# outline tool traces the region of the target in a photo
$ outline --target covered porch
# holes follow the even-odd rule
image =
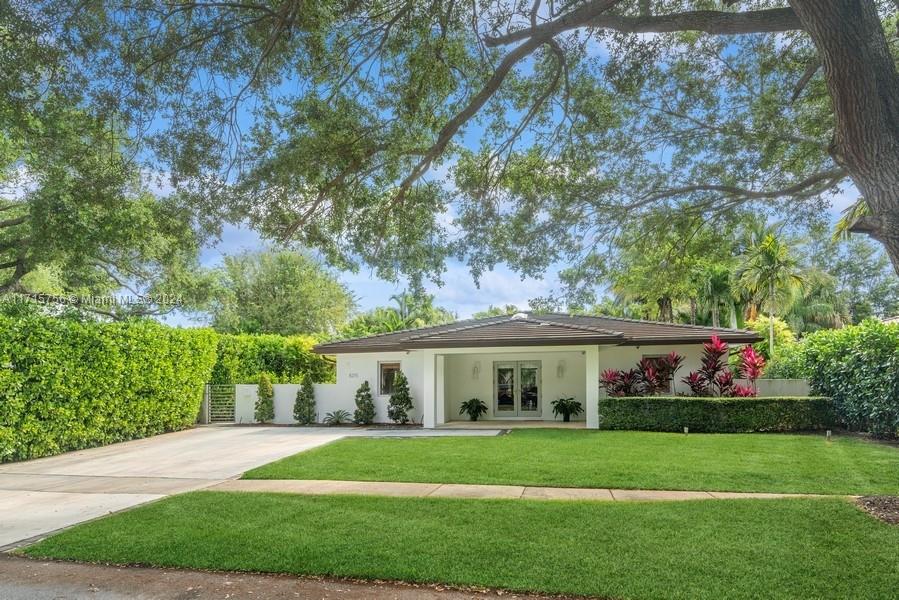
[[[424,351],[422,414],[424,427],[470,429],[485,428],[552,427],[581,428],[598,426],[599,370],[599,347],[573,346],[450,348]],[[569,423],[553,415],[552,402],[561,398],[573,398],[582,404],[584,412]],[[461,404],[472,398],[479,398],[487,407],[487,413],[473,423],[465,413],[460,414]]]

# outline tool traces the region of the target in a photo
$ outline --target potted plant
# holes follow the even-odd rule
[[[573,400],[575,398],[561,398],[551,402],[554,416],[562,415],[564,422],[570,422],[572,416],[578,416],[584,411],[581,402]]]
[[[472,398],[460,404],[461,406],[459,414],[468,414],[471,421],[477,421],[480,416],[488,412],[488,407],[484,402],[477,398]]]

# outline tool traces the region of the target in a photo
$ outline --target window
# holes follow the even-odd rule
[[[389,395],[393,393],[394,389],[394,380],[396,375],[400,370],[400,363],[379,363],[379,395]]]
[[[654,354],[652,355],[643,355],[641,359],[649,361],[657,370],[664,371],[664,367],[660,368],[659,363],[661,360],[666,358],[666,355],[662,354]],[[668,385],[667,392],[672,394],[672,381],[668,380]]]

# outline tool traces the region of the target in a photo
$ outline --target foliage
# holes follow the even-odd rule
[[[610,369],[603,371],[600,377],[600,385],[612,396],[624,396],[653,395],[669,391],[671,382],[684,361],[683,357],[672,351],[667,355],[658,359],[641,359],[636,368],[625,371]]]
[[[484,402],[477,398],[472,398],[461,403],[459,414],[467,414],[471,421],[477,421],[480,416],[488,412],[488,407]]]
[[[734,371],[727,364],[729,345],[716,336],[712,336],[711,340],[703,345],[703,353],[700,369],[690,373],[681,380],[690,388],[692,396],[701,397],[747,397],[756,395],[755,388],[735,383]],[[748,350],[744,349],[740,354],[741,362],[737,370],[745,376],[753,374],[752,383],[759,377],[764,366],[764,359],[752,349]]]
[[[394,377],[393,390],[388,403],[388,417],[395,422],[401,424],[405,424],[409,422],[410,418],[408,414],[414,407],[410,392],[407,377],[399,370]]]
[[[859,325],[837,330],[820,331],[808,336],[801,347],[813,392],[833,398],[839,415],[849,426],[883,436],[899,437],[899,329],[899,325],[888,325],[870,318]]]
[[[340,425],[351,422],[352,418],[349,412],[345,410],[340,409],[332,412],[327,412],[322,422],[330,426]]]
[[[366,379],[357,390],[355,396],[355,402],[356,408],[353,419],[356,424],[364,425],[371,424],[374,420],[376,416],[376,412],[369,383]]]
[[[268,423],[273,421],[275,416],[274,411],[274,391],[271,376],[267,373],[261,373],[257,387],[257,397],[254,408],[254,421],[261,423]]]
[[[774,343],[775,355],[783,349],[790,347],[797,343],[796,337],[790,327],[784,320],[774,317],[773,324],[775,344]],[[767,339],[769,335],[769,331],[771,323],[770,318],[766,315],[759,315],[754,319],[750,320],[745,323],[745,328],[754,331]],[[754,346],[766,359],[770,359],[770,347],[768,341],[755,343]]]
[[[656,396],[650,397],[617,398],[613,397],[601,398],[599,406],[600,428],[613,429],[677,432],[688,426],[690,432],[733,433],[738,432],[775,432],[819,430],[835,427],[839,422],[832,399],[816,397],[781,397],[771,398],[759,397],[743,398],[673,397]]]
[[[743,347],[739,354],[740,358],[739,371],[741,377],[748,380],[753,391],[756,389],[756,381],[763,375],[766,364],[765,358],[751,346],[748,345]]]
[[[218,359],[213,370],[210,383],[219,384],[246,384],[258,382],[261,373],[268,373],[274,382],[283,383],[300,383],[308,379],[313,383],[334,381],[334,365],[324,357],[311,351],[316,342],[314,338],[306,336],[293,336],[289,337],[269,334],[252,335],[248,334],[220,334],[218,338]]]
[[[570,421],[571,416],[579,416],[583,411],[583,406],[581,402],[574,400],[574,398],[560,398],[551,402],[554,416],[562,415],[563,421],[567,422]]]
[[[305,252],[265,250],[226,256],[221,271],[222,291],[212,309],[212,326],[219,331],[229,333],[271,333],[284,335],[311,334],[333,335],[346,321],[354,306],[354,301],[349,291],[320,260]]]
[[[307,425],[315,422],[317,414],[315,396],[313,382],[308,378],[304,378],[303,382],[297,392],[293,412],[294,418],[300,425]]]
[[[396,303],[396,307],[378,307],[353,319],[341,330],[340,337],[349,338],[354,338],[415,328],[451,323],[456,320],[456,316],[448,310],[433,305],[434,299],[433,295],[406,292],[391,297]]]
[[[283,14],[262,4],[197,3],[159,8],[149,2],[102,2],[89,12],[58,0],[41,0],[19,17],[47,25],[41,33],[67,67],[59,70],[90,93],[100,96],[137,130],[152,122],[154,134],[140,138],[149,162],[172,173],[174,181],[198,204],[222,203],[232,220],[246,219],[269,238],[290,238],[343,266],[371,265],[380,277],[425,273],[438,278],[446,256],[461,256],[477,275],[506,260],[528,275],[569,257],[587,267],[619,225],[652,207],[673,207],[714,218],[742,204],[804,216],[818,209],[824,197],[849,176],[826,150],[838,124],[869,122],[868,105],[848,107],[827,97],[838,80],[864,74],[887,85],[895,73],[870,73],[863,51],[888,53],[884,22],[859,22],[858,34],[869,43],[848,49],[862,68],[826,79],[818,72],[802,80],[810,61],[831,48],[801,31],[808,28],[790,7],[725,9],[702,0],[667,3],[643,17],[632,4],[609,13],[611,3],[537,3],[540,33],[531,27],[531,4],[324,3]],[[449,189],[427,173],[447,169],[455,185]],[[732,31],[741,23],[748,35],[713,35],[696,30]],[[478,126],[477,145],[464,143],[463,132]],[[844,48],[851,35],[833,39],[833,47]]]
[[[512,315],[521,312],[516,305],[507,304],[501,307],[490,304],[486,310],[474,312],[472,318],[476,319],[499,316]]]
[[[215,333],[205,329],[175,329],[150,321],[137,320],[119,323],[99,323],[81,319],[59,319],[36,315],[21,315],[15,319],[0,314],[0,461],[21,460],[148,436],[189,427],[195,423],[206,383],[215,360]]]
[[[810,379],[810,374],[806,359],[806,355],[804,349],[804,342],[800,343],[778,347],[776,347],[774,357],[769,362],[764,373],[764,377],[770,379]]]
[[[214,289],[214,281],[199,269],[198,254],[204,235],[178,193],[162,199],[149,192],[146,174],[134,158],[134,143],[123,127],[123,116],[85,90],[86,82],[75,75],[69,51],[46,28],[56,21],[21,3],[5,3],[0,10],[0,63],[16,66],[0,72],[0,275],[0,291],[23,295],[51,294],[46,300],[54,306],[63,302],[84,311],[121,319],[130,315],[167,313],[178,307],[189,311],[205,305]],[[127,293],[140,301],[115,303],[90,297],[109,296],[115,292]]]

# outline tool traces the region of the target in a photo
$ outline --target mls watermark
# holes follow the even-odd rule
[[[44,305],[104,308],[125,307],[131,308],[144,306],[165,307],[179,307],[184,305],[183,296],[176,294],[92,295],[31,293],[29,294],[13,294],[5,295],[2,299],[7,302],[34,302]]]

